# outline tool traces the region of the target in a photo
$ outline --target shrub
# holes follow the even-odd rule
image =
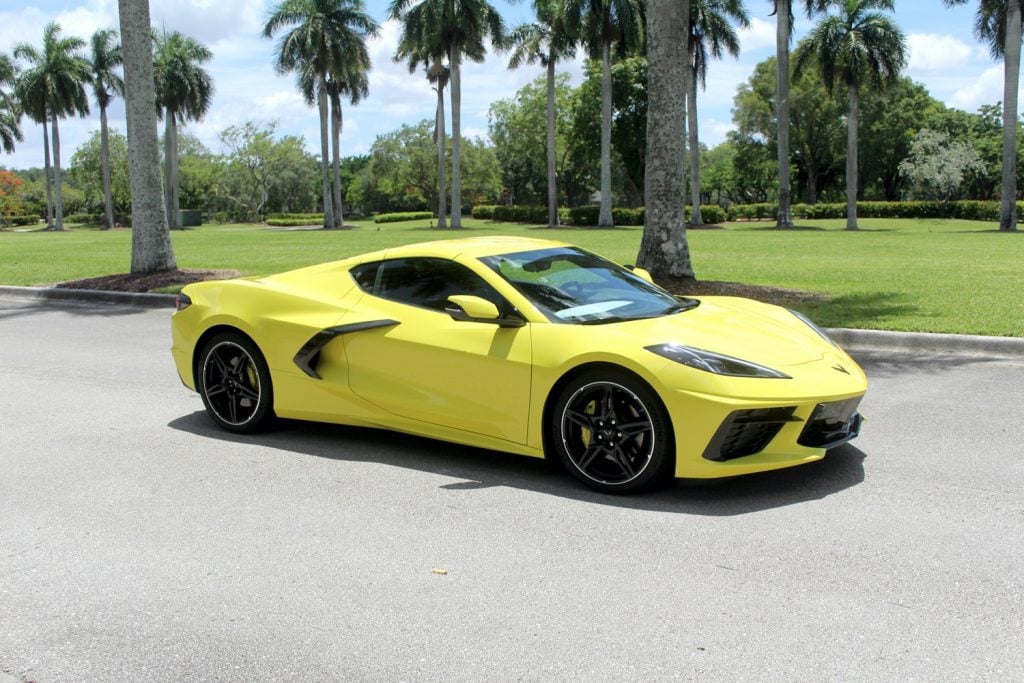
[[[323,222],[323,213],[270,213],[265,217],[268,219],[303,220],[308,220],[314,223]]]
[[[588,205],[586,206],[574,207],[569,210],[569,223],[576,226],[592,226],[597,225],[598,221],[600,207],[596,205]]]
[[[702,218],[705,224],[719,224],[728,220],[727,212],[721,207],[717,205],[710,204],[708,205],[700,205]]]
[[[33,214],[8,214],[6,215],[0,216],[0,225],[13,227],[20,226],[33,225],[39,222],[39,217]]]
[[[498,205],[494,207],[493,216],[493,220],[497,221],[542,224],[546,225],[548,222],[548,210],[546,206],[526,205]]]
[[[87,224],[100,224],[103,222],[103,218],[101,214],[83,213],[74,213],[64,216],[64,221],[68,223]]]
[[[642,206],[638,208],[612,208],[613,223],[616,225],[627,226],[643,226],[645,217],[645,210]]]
[[[386,223],[419,220],[434,219],[434,213],[427,211],[413,211],[409,212],[402,212],[379,214],[374,217],[374,223]]]
[[[485,205],[481,204],[473,207],[470,215],[475,219],[488,220],[493,219],[494,210],[498,207],[495,205]]]
[[[266,225],[276,227],[288,227],[305,226],[322,224],[323,220],[322,214],[319,218],[305,217],[273,218],[269,218],[265,221]]]

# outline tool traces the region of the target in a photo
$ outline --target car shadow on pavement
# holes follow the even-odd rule
[[[557,466],[544,460],[459,445],[382,430],[286,420],[280,420],[277,428],[258,435],[235,435],[214,426],[204,412],[198,411],[173,420],[168,426],[206,439],[251,445],[344,462],[370,462],[440,475],[458,480],[440,485],[443,489],[468,492],[495,487],[517,488],[578,501],[624,508],[710,516],[729,516],[747,514],[821,499],[861,483],[864,479],[864,453],[849,444],[833,449],[823,460],[792,468],[722,480],[682,480],[663,490],[626,496],[605,494],[588,489]]]
[[[981,364],[1020,362],[1005,358],[988,357],[979,355],[956,355],[922,350],[918,352],[904,351],[897,352],[878,350],[871,351],[864,350],[849,353],[868,375],[869,381],[873,378],[895,377],[911,372],[915,373],[938,374],[947,372],[951,369]]]

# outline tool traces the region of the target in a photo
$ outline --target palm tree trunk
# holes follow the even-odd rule
[[[613,227],[611,187],[611,136],[612,114],[612,89],[610,55],[610,44],[606,43],[602,46],[602,107],[600,189],[601,197],[598,222],[599,227]]]
[[[690,225],[704,225],[701,213],[701,191],[699,169],[699,148],[698,125],[696,101],[697,93],[697,77],[690,69],[689,79],[688,120],[691,201],[692,207]]]
[[[438,206],[437,229],[447,229],[446,164],[445,121],[443,88],[439,79],[437,90],[438,98],[436,112],[436,137],[438,153]]]
[[[461,56],[458,46],[452,48],[449,60],[450,66],[450,74],[452,117],[452,146],[451,211],[451,229],[461,229],[462,202],[461,197],[461,68]]]
[[[168,110],[165,131],[165,160],[166,170],[165,189],[167,205],[166,207],[167,219],[169,229],[180,229],[178,166],[177,143],[177,130],[176,115]]]
[[[343,228],[343,212],[340,181],[340,138],[342,130],[342,115],[340,94],[331,94],[332,138],[332,198],[334,213],[334,227],[338,229]]]
[[[1002,175],[1000,210],[1000,231],[1017,231],[1016,191],[1016,174],[1017,170],[1016,147],[1019,75],[1021,51],[1021,11],[1019,2],[1012,0],[1007,3],[1007,16],[1004,55],[1004,83]]]
[[[777,154],[779,185],[778,213],[776,228],[789,228],[793,226],[791,207],[790,172],[789,163],[789,132],[790,116],[789,112],[790,78],[789,56],[791,0],[777,0],[775,6],[777,21],[776,33],[777,39],[776,50],[777,64],[776,107],[777,129]]]
[[[555,227],[559,226],[557,181],[556,170],[556,129],[555,106],[555,60],[549,57],[547,67],[547,128],[546,132],[547,160],[548,205],[549,227]]]
[[[51,161],[50,136],[48,128],[48,121],[44,118],[43,127],[44,155],[44,178],[46,189],[46,195],[47,209],[46,220],[47,230],[51,230],[54,228],[53,217],[52,176]]]
[[[153,75],[151,25],[148,0],[119,0],[120,31],[122,38],[130,179],[132,203],[132,242],[131,273],[142,273],[172,270],[177,267],[169,234],[160,184],[159,147],[157,131],[155,85]]]
[[[334,228],[333,203],[329,175],[330,160],[328,123],[329,113],[327,94],[322,82],[319,85],[318,101],[320,121],[321,153],[322,190],[324,217],[323,228],[328,229]]]
[[[680,106],[686,95],[688,65],[686,41],[678,38],[688,34],[689,7],[675,0],[649,0],[646,18],[648,41],[648,105],[645,192],[646,218],[637,264],[651,271],[655,278],[694,278],[688,246],[683,208],[679,199],[685,195],[684,169],[685,119]]]
[[[848,89],[849,97],[848,128],[847,157],[846,162],[847,230],[858,230],[857,222],[858,156],[859,93],[857,85],[849,85]]]
[[[106,106],[101,104],[100,108],[102,177],[104,200],[104,220],[103,229],[108,230],[114,227],[114,223],[109,152],[109,136]]]
[[[62,182],[59,128],[58,123],[59,117],[55,115],[51,122],[52,129],[54,164],[53,168],[54,172],[54,186],[55,190],[54,205],[54,230],[60,231],[64,230],[63,219]]]

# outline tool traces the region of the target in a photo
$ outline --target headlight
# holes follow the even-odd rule
[[[646,350],[689,367],[719,375],[754,378],[783,378],[787,379],[791,377],[776,370],[754,363],[722,354],[678,344],[667,343],[645,347]]]
[[[786,309],[803,322],[822,338],[829,343],[837,348],[840,348],[838,344],[829,337],[823,330],[804,315],[797,311],[792,309]]]

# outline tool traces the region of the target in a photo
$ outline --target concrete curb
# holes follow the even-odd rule
[[[828,328],[827,333],[845,349],[852,352],[916,352],[939,353],[960,356],[970,356],[1024,360],[1024,338],[884,331],[837,328]],[[113,304],[149,308],[172,308],[175,304],[175,294],[132,293],[38,287],[0,286],[0,295],[34,300]]]
[[[35,300],[115,304],[147,308],[167,308],[175,306],[176,295],[166,294],[119,292],[62,288],[0,286],[0,295]]]

